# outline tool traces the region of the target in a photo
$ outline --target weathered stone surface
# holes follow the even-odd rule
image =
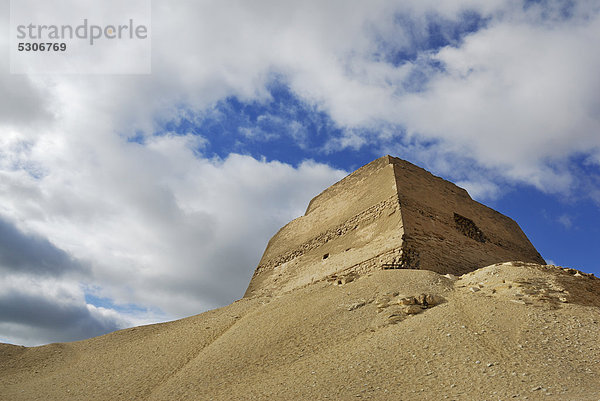
[[[417,314],[423,312],[424,309],[425,308],[420,305],[407,305],[406,307],[405,305],[403,312],[407,314]]]
[[[418,303],[416,298],[411,296],[412,297],[405,297],[398,300],[398,303],[402,305],[414,305]]]
[[[324,191],[311,201],[304,216],[297,218],[282,228],[270,241],[248,287],[245,296],[281,293],[324,279],[339,285],[348,283],[371,271],[381,269],[423,269],[445,274],[460,275],[494,263],[518,260],[526,262],[545,263],[516,223],[511,219],[471,199],[465,190],[401,159],[385,156],[364,166]]]
[[[428,306],[435,306],[440,304],[444,302],[445,301],[444,298],[438,295],[434,294],[427,294],[425,300]]]

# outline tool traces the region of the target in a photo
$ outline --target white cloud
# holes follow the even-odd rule
[[[454,183],[462,188],[466,189],[472,198],[478,200],[491,199],[496,198],[501,190],[499,186],[489,181],[462,181]]]
[[[563,214],[557,218],[557,220],[563,227],[567,229],[571,229],[573,227],[573,223],[572,219],[569,215],[565,214]]]
[[[186,316],[233,301],[241,296],[268,240],[281,225],[302,214],[310,198],[346,173],[307,160],[296,168],[279,162],[268,162],[233,154],[224,160],[203,158],[196,153],[203,140],[194,136],[166,136],[151,138],[145,144],[131,143],[109,132],[96,131],[74,142],[66,138],[71,134],[52,133],[52,141],[40,140],[31,148],[30,157],[47,173],[41,178],[24,175],[22,170],[4,172],[5,182],[19,183],[20,190],[3,193],[0,197],[6,214],[19,223],[21,230],[52,239],[59,256],[68,259],[67,254],[77,259],[90,261],[90,276],[81,279],[82,284],[97,285],[96,295],[110,298],[118,305],[134,303],[163,311],[162,319]],[[125,320],[147,322],[149,318],[141,313]],[[27,201],[32,207],[23,206],[23,193],[34,194]],[[46,244],[40,240],[28,249],[40,248]]]
[[[410,130],[431,138],[443,137],[454,149],[463,149],[485,167],[504,168],[503,174],[510,179],[534,184],[542,189],[564,191],[573,183],[568,169],[555,169],[548,161],[564,160],[571,154],[585,152],[598,146],[600,125],[600,109],[597,96],[600,80],[596,72],[600,65],[600,55],[590,50],[600,31],[600,18],[597,14],[592,21],[565,23],[552,27],[505,23],[494,25],[467,38],[462,47],[442,49],[435,57],[445,64],[448,72],[433,79],[427,92],[408,96],[403,101],[405,120]]]

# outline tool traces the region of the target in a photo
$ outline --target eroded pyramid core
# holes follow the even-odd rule
[[[445,274],[460,275],[496,263],[518,260],[546,264],[516,222],[494,210],[471,199],[467,191],[408,162],[391,156],[384,156],[364,166],[322,192],[309,203],[305,215],[290,222],[271,238],[245,294],[246,297],[258,295],[275,295],[321,280],[347,280],[380,269],[423,269]]]

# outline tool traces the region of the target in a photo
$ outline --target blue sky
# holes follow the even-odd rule
[[[269,238],[284,224],[303,213],[311,197],[359,167],[385,154],[401,157],[466,188],[475,199],[515,219],[548,262],[598,274],[600,204],[600,54],[596,51],[600,28],[600,6],[594,1],[445,1],[342,0],[293,2],[241,1],[220,2],[155,0],[152,4],[152,75],[10,75],[7,60],[2,60],[0,118],[0,341],[30,345],[86,338],[129,326],[180,318],[227,304],[241,297]],[[3,1],[0,15],[8,16],[8,1]]]

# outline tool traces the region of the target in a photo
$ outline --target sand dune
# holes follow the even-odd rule
[[[379,270],[341,286],[324,280],[284,294],[243,299],[228,306],[174,322],[133,328],[78,342],[29,348],[6,345],[0,346],[0,400],[212,400],[259,399],[289,400],[316,399],[440,400],[444,399],[485,400],[512,399],[599,400],[600,392],[600,280],[573,270],[535,264],[505,263],[480,269],[456,279],[425,270]]]

